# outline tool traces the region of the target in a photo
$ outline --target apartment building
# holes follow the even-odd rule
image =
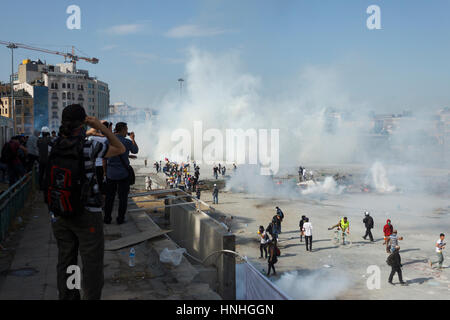
[[[77,103],[84,107],[88,115],[95,116],[101,119],[108,117],[109,111],[109,99],[110,91],[107,83],[90,76],[88,70],[77,69],[75,63],[67,63],[51,65],[39,61],[24,60],[19,67],[17,88],[22,86],[26,90],[32,90],[26,84],[33,86],[44,86],[48,88],[48,95],[47,99],[48,103],[46,115],[41,105],[39,113],[35,115],[41,123],[47,118],[47,124],[51,130],[58,131],[60,125],[62,110],[68,105]],[[41,92],[41,99],[45,93]]]

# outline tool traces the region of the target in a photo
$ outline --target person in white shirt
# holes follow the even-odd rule
[[[97,180],[101,194],[105,194],[105,185],[104,181],[106,176],[106,169],[105,171],[106,164],[103,158],[99,157],[95,159],[95,169]],[[89,140],[100,142],[105,149],[107,141],[106,136],[102,134],[99,130],[96,130],[92,128],[85,133],[89,138]],[[102,121],[102,124],[112,132],[112,123],[106,121]]]
[[[445,235],[442,233],[441,233],[439,238],[436,243],[436,254],[438,258],[438,261],[435,262],[429,261],[431,269],[433,266],[433,265],[437,263],[439,265],[439,269],[442,269],[442,265],[444,260],[443,254],[443,250],[445,247],[446,243],[444,243]]]
[[[305,237],[306,250],[310,252],[312,252],[312,229],[313,229],[312,225],[309,221],[309,218],[305,218],[302,230],[303,230]]]
[[[265,256],[266,260],[268,256],[267,248],[267,244],[269,239],[267,234],[263,226],[260,226],[259,229],[258,234],[260,238],[260,259],[263,259]],[[265,254],[263,258],[263,250]]]

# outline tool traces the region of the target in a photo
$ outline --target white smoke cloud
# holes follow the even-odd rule
[[[284,291],[287,295],[296,300],[328,300],[337,298],[339,294],[346,290],[350,285],[350,280],[342,272],[336,271],[332,273],[324,270],[319,270],[305,275],[301,275],[296,271],[284,273],[278,280],[274,281],[275,284]]]
[[[192,47],[188,52],[183,92],[180,97],[179,89],[167,95],[159,105],[160,114],[156,122],[140,126],[139,130],[134,131],[147,138],[140,142],[141,154],[156,159],[170,158],[170,152],[177,143],[170,140],[173,132],[178,129],[185,129],[193,135],[193,121],[202,121],[205,130],[212,128],[220,130],[225,137],[225,129],[280,129],[280,167],[293,167],[302,164],[327,164],[356,163],[372,165],[374,156],[387,164],[408,162],[424,164],[428,161],[434,161],[434,157],[417,156],[424,145],[433,152],[433,147],[422,138],[424,130],[430,126],[427,118],[416,119],[411,122],[401,122],[401,130],[394,132],[390,142],[373,139],[370,134],[374,125],[368,115],[370,110],[375,109],[366,101],[356,101],[341,78],[337,68],[309,66],[301,70],[297,78],[293,80],[289,90],[281,92],[276,96],[266,93],[260,77],[247,72],[242,64],[238,51],[213,54]],[[399,148],[395,149],[386,147],[386,143],[395,143]],[[440,165],[449,166],[441,158],[437,157]],[[408,146],[409,153],[401,149],[402,145]],[[203,147],[211,143],[204,141]],[[415,120],[421,124],[414,126]],[[195,157],[193,150],[189,153]],[[222,162],[224,158],[216,160]]]
[[[372,166],[369,174],[366,179],[366,184],[371,185],[377,192],[382,193],[388,193],[392,192],[396,190],[395,186],[391,185],[388,179],[386,170],[381,162],[375,162]]]
[[[336,182],[333,178],[334,177],[326,177],[324,181],[322,182],[318,182],[309,186],[308,187],[307,189],[301,191],[303,195],[318,194],[326,194],[337,195],[342,193],[345,188],[344,186],[338,186]]]

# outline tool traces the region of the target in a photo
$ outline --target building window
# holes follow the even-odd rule
[[[66,99],[66,94],[64,91],[62,94],[62,99],[66,100],[64,99]]]
[[[62,88],[66,88],[66,84],[64,83],[62,83]]]

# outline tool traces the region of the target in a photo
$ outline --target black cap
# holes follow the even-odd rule
[[[84,109],[81,105],[77,104],[73,104],[64,108],[62,114],[62,121],[67,122],[77,122],[75,121],[84,122],[86,116],[87,116]]]

